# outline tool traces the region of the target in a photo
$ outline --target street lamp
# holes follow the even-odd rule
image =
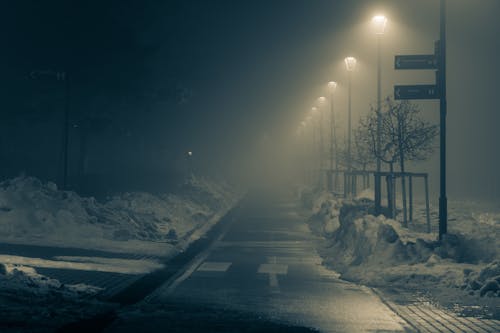
[[[381,210],[381,176],[380,178],[381,166],[380,154],[381,148],[381,43],[382,35],[384,34],[387,22],[387,18],[382,15],[377,15],[372,18],[372,22],[377,39],[377,116],[376,139],[376,152],[377,150],[376,169],[377,173],[375,177],[375,213],[376,215],[380,214]]]
[[[352,178],[351,171],[352,173],[352,166],[351,145],[351,135],[352,137],[351,130],[352,132],[351,125],[351,83],[352,79],[351,78],[351,74],[355,69],[357,61],[354,57],[350,56],[344,59],[345,65],[348,72],[348,139],[347,148],[348,152],[347,161],[348,168],[349,178]],[[349,192],[352,193],[352,187]],[[344,189],[345,194],[348,193]]]
[[[347,71],[353,71],[355,69],[357,61],[356,58],[352,57],[347,57],[344,59],[344,63],[345,61]]]
[[[321,116],[321,113],[318,106],[313,106],[311,109],[311,128],[313,136],[313,152],[317,149],[316,153],[317,153],[316,158],[320,159],[319,160],[319,166],[317,174],[318,183],[320,183],[321,169],[321,156],[322,142],[322,138],[321,121],[319,120],[314,121],[314,117],[319,113]],[[316,133],[315,122],[318,124],[319,132],[320,133]],[[318,141],[317,136],[318,134],[319,136],[319,144],[320,145],[316,146],[316,142]],[[318,104],[321,104],[320,99],[318,99]]]
[[[330,160],[328,182],[328,187],[330,191],[333,191],[333,185],[337,183],[337,178],[332,184],[334,151],[337,153],[337,147],[335,131],[334,107],[334,93],[337,87],[337,83],[333,81],[329,81],[327,85],[330,92]],[[336,173],[338,170],[338,156],[336,159]],[[334,174],[337,175],[337,173]]]
[[[323,125],[323,111],[322,113],[320,109],[319,114],[320,118],[318,123],[319,127],[319,176],[318,180],[320,188],[321,189],[322,189],[323,183],[323,162],[324,146]],[[317,99],[318,103],[318,109],[326,102],[326,98],[322,96]]]
[[[384,34],[387,22],[387,18],[385,16],[381,15],[377,15],[372,18],[372,25],[373,23],[375,33],[380,35],[383,34]]]
[[[193,153],[192,151],[188,151],[186,152],[186,156],[187,166],[188,176],[193,176]]]

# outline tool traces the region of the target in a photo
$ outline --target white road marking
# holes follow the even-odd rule
[[[231,262],[205,262],[200,266],[198,267],[197,271],[208,272],[226,272],[232,264]]]
[[[258,269],[258,273],[271,274],[287,275],[288,271],[288,265],[280,264],[261,264]]]
[[[266,264],[261,264],[258,269],[258,273],[269,274],[269,284],[272,293],[280,293],[280,289],[279,285],[278,274],[283,275],[287,275],[288,271],[288,265],[282,264],[277,264],[277,260],[276,256],[270,258],[267,259],[271,262]]]

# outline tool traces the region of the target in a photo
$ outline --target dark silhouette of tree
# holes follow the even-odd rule
[[[354,141],[352,161],[355,169],[366,171],[368,167],[374,165],[375,161],[373,153],[371,149],[370,142],[371,138],[368,132],[361,126],[354,130]]]
[[[412,161],[425,160],[434,150],[433,142],[438,133],[438,127],[429,123],[420,117],[420,110],[417,105],[407,101],[396,102],[387,97],[382,107],[381,120],[381,148],[379,152],[377,149],[377,113],[373,107],[368,116],[362,119],[360,125],[360,130],[367,138],[366,143],[374,158],[379,158],[384,162],[389,164],[391,179],[394,180],[394,163],[398,162],[402,176],[401,177],[403,208],[403,222],[406,227],[407,225],[406,184],[405,179],[405,161]],[[391,181],[390,198],[393,217],[394,215],[395,200],[394,193],[395,186],[394,181]]]

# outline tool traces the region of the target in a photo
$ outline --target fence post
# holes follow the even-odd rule
[[[424,178],[425,180],[425,187],[426,205],[426,209],[427,227],[427,233],[430,233],[431,231],[430,213],[429,208],[429,202],[428,183],[428,178],[427,173]]]

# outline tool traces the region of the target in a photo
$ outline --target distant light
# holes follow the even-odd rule
[[[331,82],[328,82],[328,87],[332,92],[336,90],[337,84],[337,83],[333,81],[329,81]]]
[[[300,123],[302,127],[306,127],[307,124],[306,121],[303,121]]]
[[[313,115],[314,114],[317,112],[318,108],[316,107],[312,107],[311,112],[312,110]]]
[[[322,104],[326,101],[326,98],[322,96],[318,98],[318,101],[321,105]]]
[[[357,60],[353,57],[347,57],[343,60],[345,61],[347,71],[353,71],[355,69]]]
[[[189,151],[187,152],[188,156],[192,156],[193,155],[192,151]]]
[[[381,15],[377,15],[372,18],[372,22],[376,34],[384,34],[387,22],[387,18],[385,16]]]

